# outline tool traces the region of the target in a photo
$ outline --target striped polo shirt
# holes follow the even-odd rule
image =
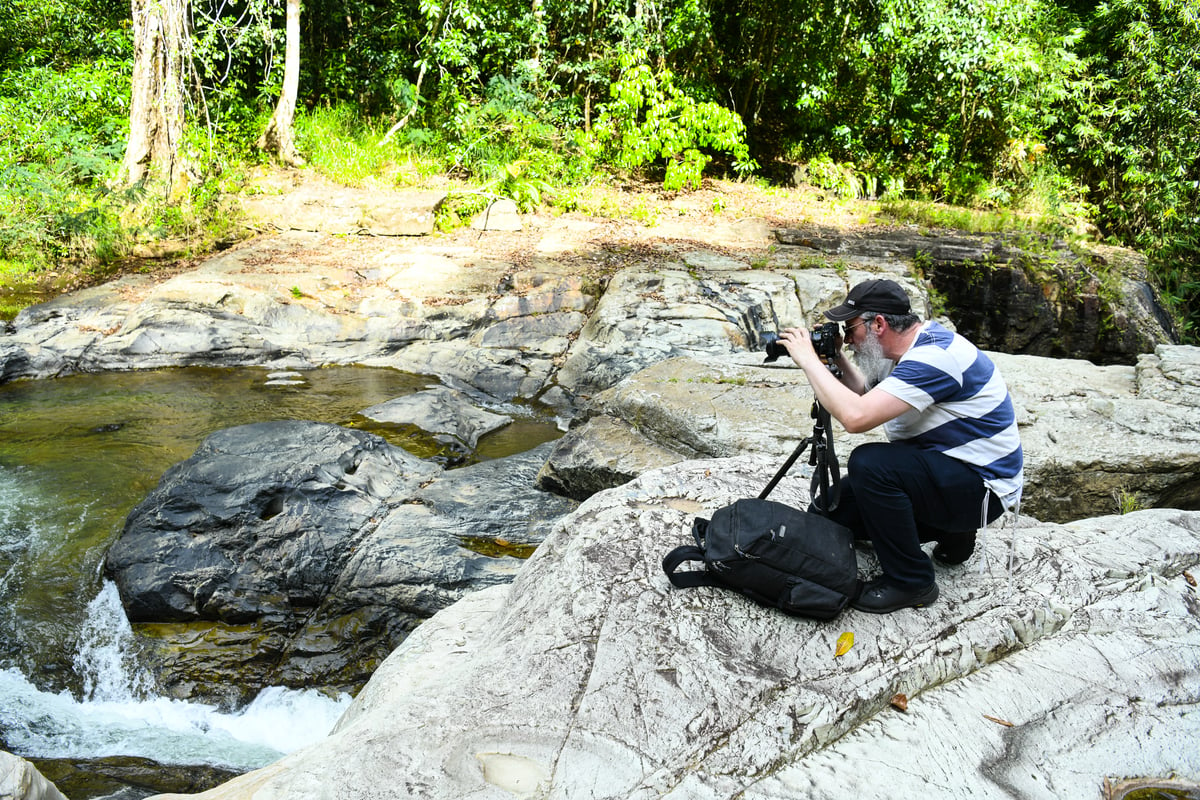
[[[1023,455],[1012,401],[1002,377],[992,361],[970,341],[935,322],[925,322],[912,345],[878,387],[914,407],[884,425],[889,441],[905,441],[926,449],[942,452],[967,464],[981,474],[985,484],[1011,509],[1019,500],[1023,484]]]

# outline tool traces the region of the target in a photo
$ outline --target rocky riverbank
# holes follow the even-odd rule
[[[931,782],[951,795],[1093,796],[1104,778],[1200,774],[1200,764],[1168,744],[1196,738],[1200,639],[1192,574],[1200,563],[1200,518],[1200,467],[1200,349],[1175,346],[1140,283],[1124,278],[1128,301],[1114,311],[1111,291],[1076,292],[1020,317],[1029,351],[1096,356],[1110,366],[1024,354],[996,357],[1013,390],[1030,467],[1026,521],[994,533],[985,553],[942,578],[943,598],[934,608],[868,619],[854,611],[827,625],[794,620],[706,590],[673,593],[656,565],[663,552],[682,541],[689,518],[760,489],[780,459],[811,431],[811,396],[798,370],[762,366],[761,334],[813,316],[866,276],[884,274],[900,280],[927,315],[935,315],[929,270],[975,270],[972,245],[994,265],[1006,252],[981,237],[956,237],[939,250],[936,237],[860,250],[765,219],[714,220],[702,227],[683,215],[651,229],[567,216],[459,240],[342,237],[295,231],[255,240],[163,282],[136,276],[24,311],[0,342],[0,378],[37,377],[69,371],[191,364],[259,364],[287,368],[358,362],[427,374],[483,404],[508,401],[547,403],[575,425],[557,448],[540,453],[527,481],[586,502],[545,514],[534,557],[498,581],[458,582],[456,602],[421,624],[379,668],[329,741],[213,791],[209,797],[377,797],[381,784],[420,797],[766,797],[877,792],[899,797],[926,796]],[[154,503],[193,502],[173,530],[143,531],[136,513],[109,562],[116,574],[142,563],[147,584],[174,587],[154,624],[194,613],[225,624],[295,612],[326,623],[356,613],[347,597],[386,614],[408,576],[384,572],[418,531],[458,553],[453,533],[429,524],[433,495],[395,487],[420,480],[424,466],[375,465],[375,488],[343,456],[266,457],[260,440],[250,446],[265,474],[231,470],[237,481],[253,478],[270,491],[231,490],[204,509],[192,479],[206,471],[203,458],[167,476]],[[322,497],[361,502],[377,503],[353,512],[372,524],[338,533],[320,524],[296,538],[297,524]],[[330,635],[353,651],[362,628],[336,623],[296,636],[298,656],[331,653]],[[156,556],[198,520],[210,528],[183,565]],[[804,504],[804,469],[777,488],[778,499]],[[845,629],[856,633],[856,648],[835,660],[831,641]],[[277,490],[289,462],[312,464],[290,490]],[[154,617],[127,586],[126,603],[145,625]],[[265,559],[253,547],[260,535],[284,546]],[[1119,503],[1169,507],[1108,517]],[[836,433],[838,453],[867,439]],[[398,639],[393,630],[369,646],[389,649]],[[889,703],[895,694],[910,699],[907,713]],[[866,757],[896,769],[857,768]]]

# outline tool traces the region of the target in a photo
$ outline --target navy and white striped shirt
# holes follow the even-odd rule
[[[967,464],[981,474],[985,484],[1003,500],[1006,507],[1012,508],[1020,498],[1023,484],[1023,455],[1012,401],[1002,377],[992,361],[968,340],[937,323],[925,322],[910,348],[878,387],[914,407],[883,426],[890,441],[905,441],[926,449],[942,452]]]

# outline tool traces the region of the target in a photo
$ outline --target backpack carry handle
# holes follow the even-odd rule
[[[670,581],[676,588],[693,588],[703,586],[716,586],[718,585],[705,571],[686,570],[681,572],[677,572],[678,567],[685,561],[704,561],[704,553],[699,547],[687,545],[674,548],[663,558],[662,567]]]

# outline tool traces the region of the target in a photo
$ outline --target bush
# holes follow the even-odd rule
[[[663,164],[665,172],[663,187],[672,191],[688,186],[699,188],[702,172],[711,160],[710,152],[724,152],[733,156],[735,171],[746,173],[758,166],[750,161],[743,122],[736,114],[711,102],[697,102],[676,86],[674,76],[668,68],[655,71],[641,61],[645,53],[623,57],[621,77],[610,88],[613,100],[605,105],[593,130],[594,140],[605,157],[620,168],[632,170],[654,164]]]
[[[119,204],[109,193],[105,182],[114,175],[121,159],[127,125],[125,114],[129,82],[121,62],[99,60],[60,71],[45,66],[6,71],[0,79],[0,122],[13,134],[0,139],[0,214],[6,221],[0,233],[0,259],[23,263],[32,270],[68,259],[111,259],[121,251],[123,239],[119,222]]]

